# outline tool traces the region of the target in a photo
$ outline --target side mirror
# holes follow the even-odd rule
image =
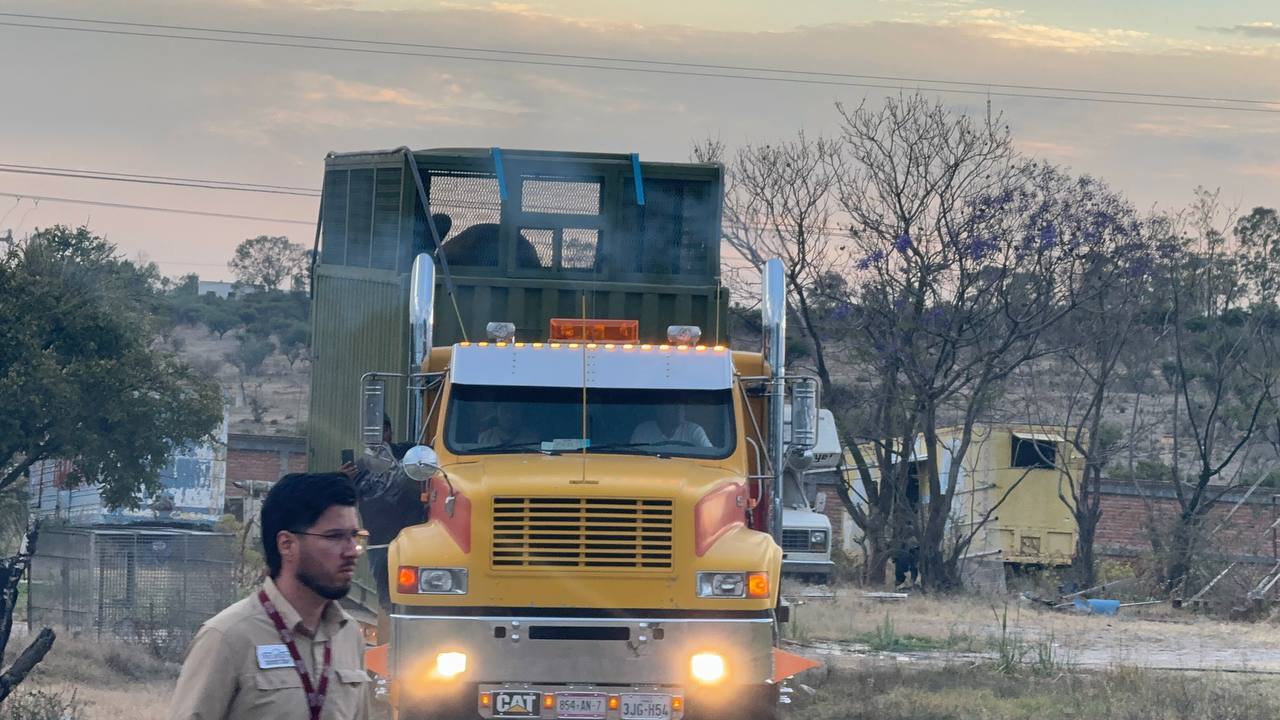
[[[366,447],[374,447],[383,445],[383,423],[385,415],[386,395],[386,380],[366,375],[362,380],[361,423],[360,428],[361,440]]]
[[[425,482],[441,471],[438,456],[431,447],[423,445],[417,445],[407,451],[403,457],[402,464],[405,473],[411,478],[420,482]]]
[[[438,456],[430,446],[418,445],[407,451],[401,462],[402,468],[407,475],[416,481],[425,483],[439,472],[448,488],[448,494],[444,502],[444,510],[450,518],[454,516],[457,495],[447,475],[440,466]],[[433,503],[434,499],[427,502]]]
[[[818,384],[816,378],[802,377],[793,379],[790,411],[791,427],[790,448],[792,452],[810,450],[816,446],[818,433]]]

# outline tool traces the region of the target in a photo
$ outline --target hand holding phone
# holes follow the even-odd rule
[[[354,449],[341,449],[341,462],[343,465],[354,462]]]

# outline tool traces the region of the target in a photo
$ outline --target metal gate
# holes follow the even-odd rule
[[[183,646],[200,624],[234,601],[233,535],[226,533],[155,527],[104,528],[48,527],[41,530],[29,573],[28,616],[30,625],[58,625],[67,629],[164,646]]]

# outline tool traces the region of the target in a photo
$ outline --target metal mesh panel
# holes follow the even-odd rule
[[[555,248],[556,244],[554,231],[546,229],[522,229],[521,234],[535,250],[538,261],[537,267],[549,268],[554,266]],[[519,267],[530,267],[523,262],[519,262]]]
[[[474,266],[493,267],[498,265],[500,260],[499,225],[501,210],[499,190],[496,178],[491,174],[433,171],[428,171],[427,183],[432,213],[436,218],[437,229],[448,232],[441,232],[445,252],[451,264],[459,266]]]
[[[595,267],[599,232],[595,230],[585,229],[566,228],[563,232],[562,247],[562,267],[568,269],[585,269],[590,270]]]
[[[601,185],[599,180],[584,181],[580,180],[548,179],[524,178],[522,185],[522,208],[523,212],[593,215],[598,215],[601,210]]]
[[[703,219],[714,214],[714,198],[705,184],[666,180],[652,179],[645,181],[646,206],[636,206],[634,194],[622,193],[624,225],[628,230],[627,236],[618,239],[613,249],[623,261],[623,267],[630,272],[658,274],[705,274],[714,269],[710,267],[711,249],[717,239]],[[632,182],[632,178],[625,178],[623,182]]]
[[[596,266],[599,231],[592,229],[576,228],[554,229],[539,229],[521,228],[520,235],[534,251],[526,257],[517,257],[517,266],[523,268],[542,268],[576,270],[594,270]]]
[[[68,528],[42,531],[32,563],[30,601],[32,622],[54,624],[180,649],[199,625],[235,600],[231,534],[195,532],[163,528],[98,529]]]

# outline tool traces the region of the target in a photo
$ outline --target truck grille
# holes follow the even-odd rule
[[[784,552],[808,552],[810,549],[809,536],[809,531],[805,529],[787,529],[783,528],[781,547]]]
[[[493,502],[493,543],[491,561],[493,568],[541,568],[622,569],[649,571],[670,570],[673,566],[672,544],[673,530],[673,500],[667,499],[544,497],[494,497]]]

